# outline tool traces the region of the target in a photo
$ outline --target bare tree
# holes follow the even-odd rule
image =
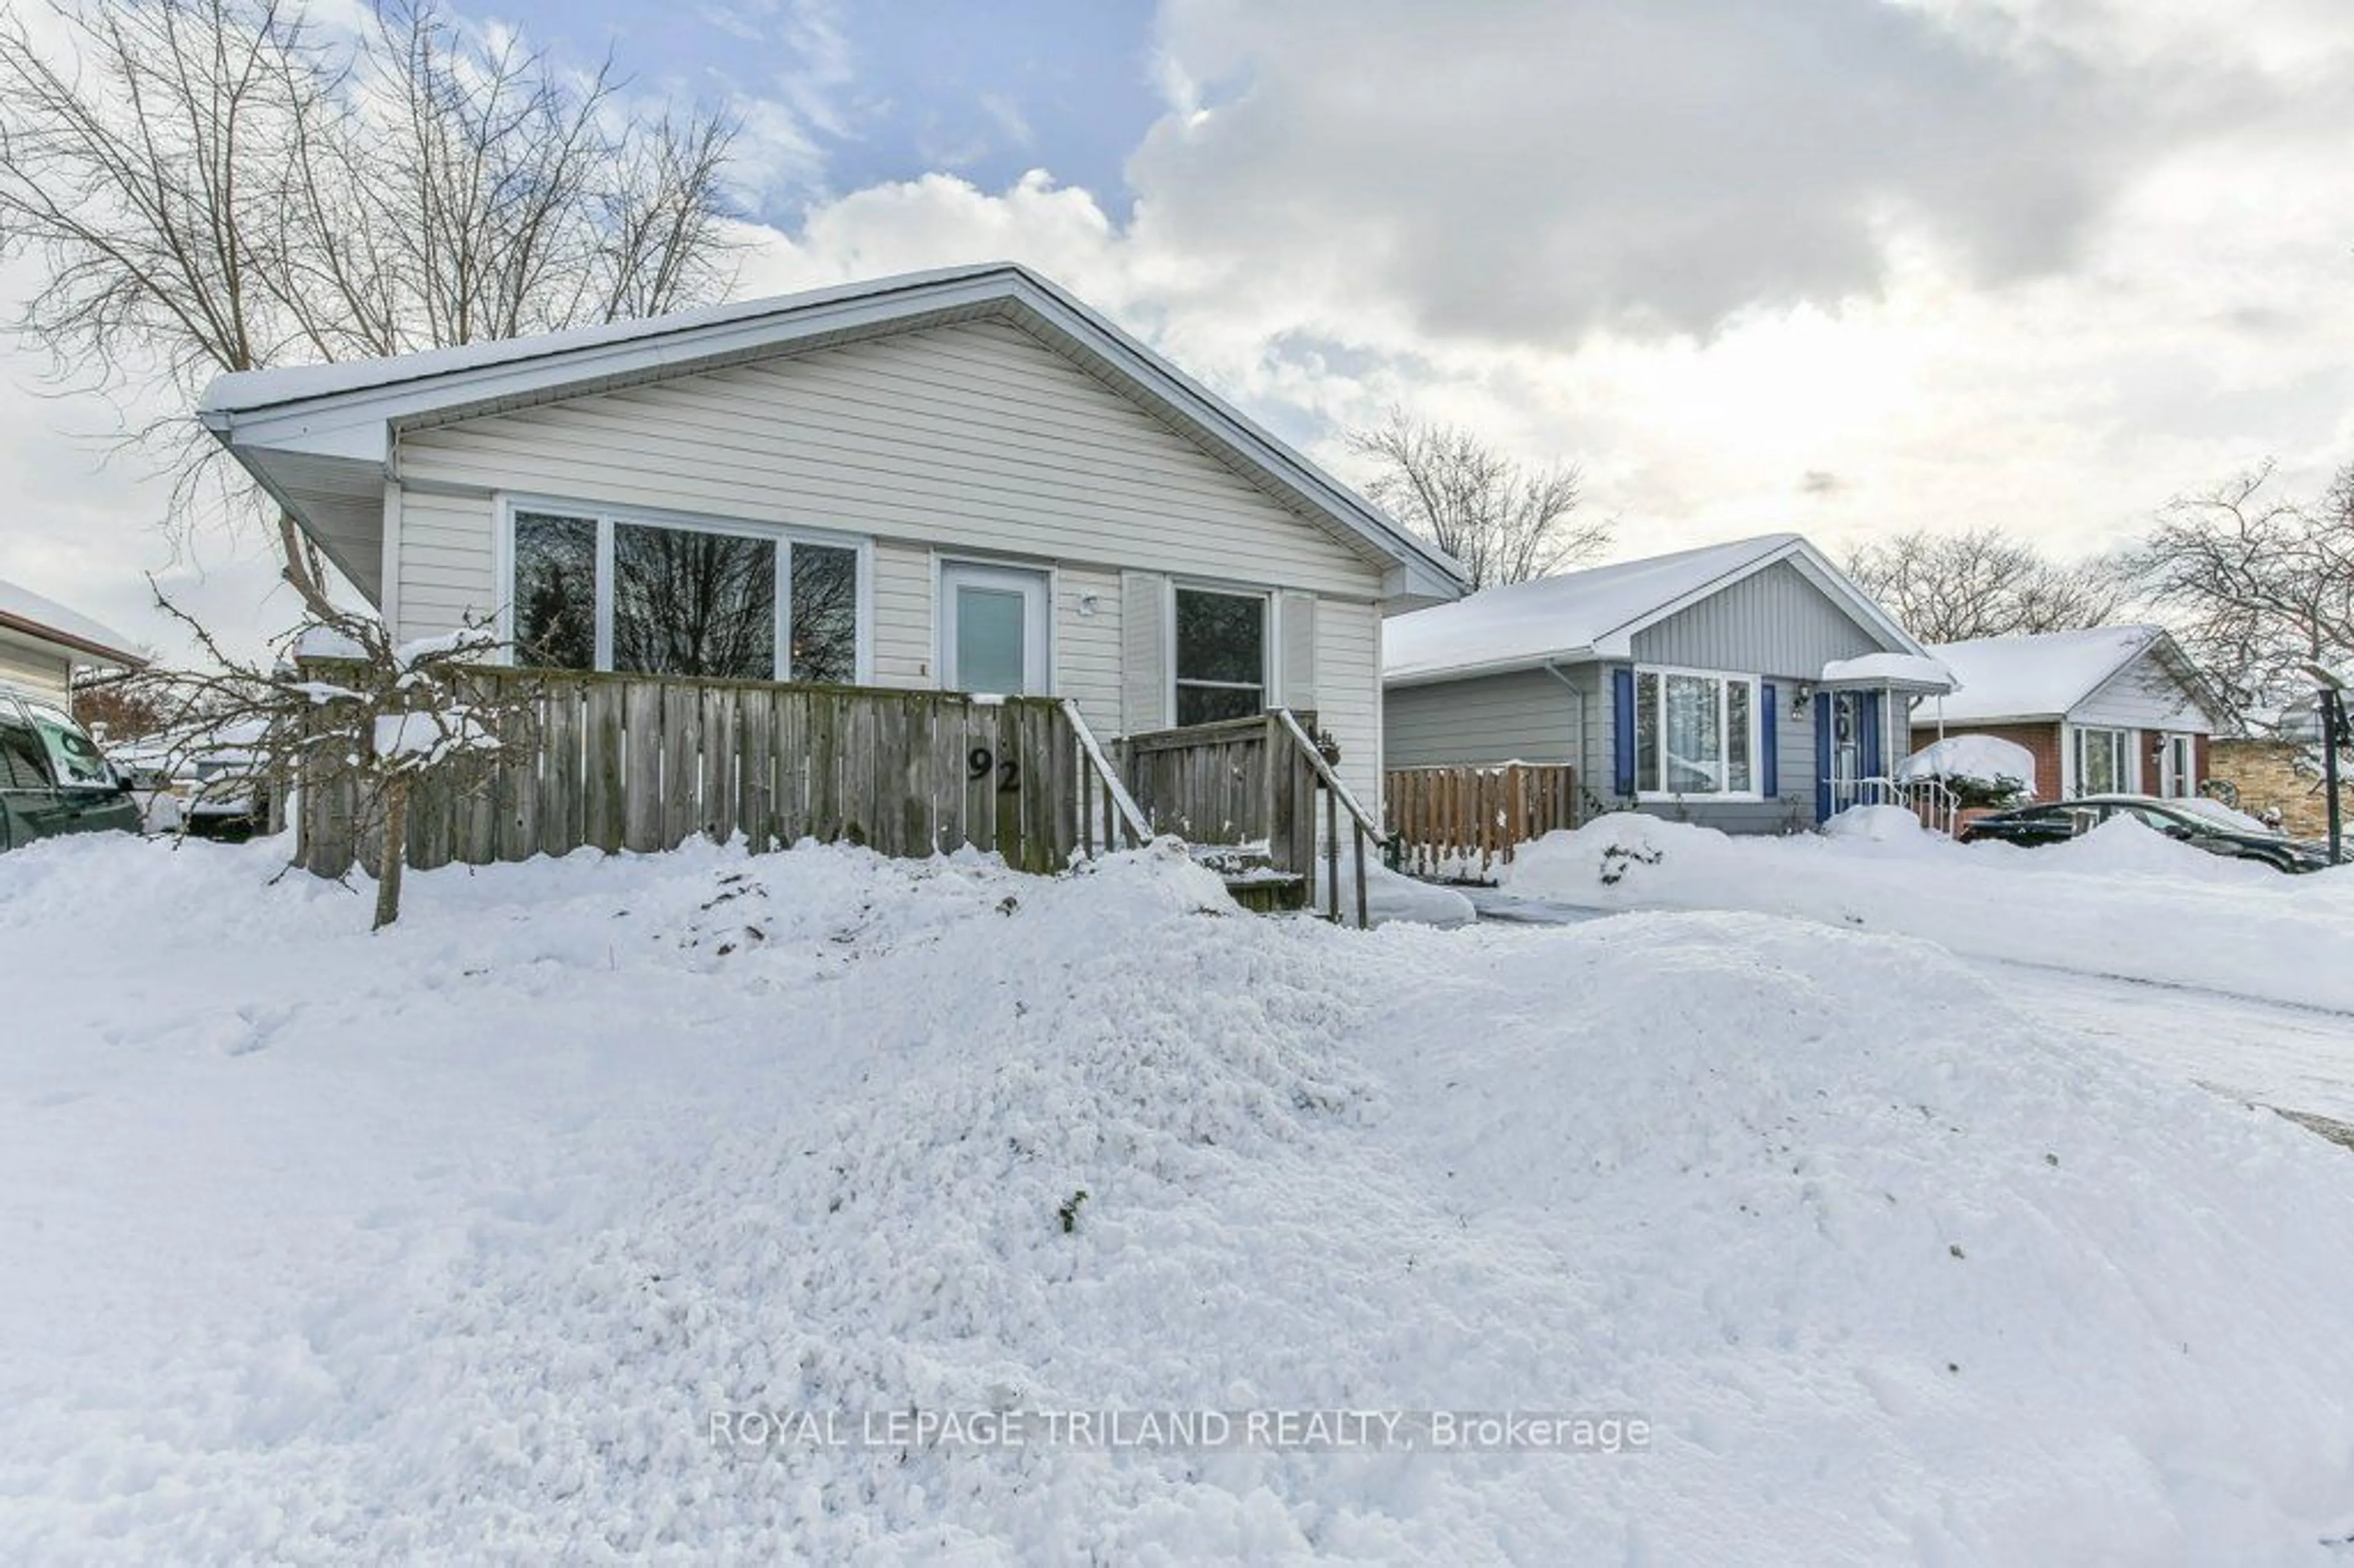
[[[2131,591],[2112,567],[2101,562],[2060,563],[1996,528],[1953,534],[1912,530],[1850,552],[1845,570],[1918,639],[1931,644],[2084,629],[2104,624],[2126,613]]]
[[[709,112],[648,115],[628,104],[610,62],[582,77],[514,41],[483,42],[423,0],[381,0],[353,32],[313,22],[300,0],[51,0],[45,29],[14,8],[0,17],[0,254],[39,253],[48,275],[15,323],[69,376],[111,388],[162,385],[188,401],[218,373],[401,353],[653,313],[720,295],[729,282],[722,178],[735,124]],[[182,504],[199,475],[228,478],[192,424],[175,413],[130,433],[165,456],[182,481]],[[290,526],[281,524],[287,566],[301,570]]]
[[[292,645],[323,652],[315,662],[282,662],[266,667],[235,657],[158,589],[156,603],[186,628],[210,663],[204,669],[155,669],[126,678],[127,695],[155,716],[172,770],[200,759],[208,764],[202,789],[218,797],[268,799],[293,789],[347,803],[355,838],[373,844],[376,887],[371,928],[380,929],[398,919],[411,793],[428,780],[472,772],[479,779],[493,765],[527,756],[537,694],[527,685],[492,681],[476,666],[502,645],[488,626],[472,620],[454,633],[396,644],[379,618],[333,603],[319,588],[325,569],[308,540],[298,542],[305,559],[287,573],[303,601],[304,620]]]
[[[1581,497],[1582,472],[1574,465],[1526,468],[1461,428],[1412,419],[1400,408],[1392,408],[1381,425],[1349,432],[1346,444],[1376,465],[1366,493],[1410,528],[1426,537],[1465,567],[1472,589],[1512,584],[1566,569],[1597,556],[1609,543],[1614,524],[1607,519],[1585,520],[1574,515]]]
[[[2238,721],[2261,727],[2288,703],[2311,694],[2314,683],[2302,670],[2310,662],[2342,670],[2354,662],[2354,464],[2342,471],[2323,499],[2307,504],[2268,493],[2274,467],[2269,462],[2210,492],[2177,498],[2163,510],[2148,537],[2126,558],[2126,568],[2154,604],[2168,614],[2178,641],[2207,670]]]

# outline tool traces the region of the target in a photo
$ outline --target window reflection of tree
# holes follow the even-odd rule
[[[521,513],[516,519],[514,543],[514,639],[525,662],[543,668],[588,669],[594,666],[596,640],[596,524],[592,520]]]
[[[774,674],[776,544],[770,540],[682,529],[620,524],[614,527],[613,665],[618,671],[769,680]]]
[[[790,629],[790,680],[846,684],[856,679],[856,551],[840,547],[798,545],[791,547]]]

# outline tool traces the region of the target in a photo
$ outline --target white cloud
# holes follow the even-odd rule
[[[2004,524],[2071,552],[2115,543],[2169,495],[2276,453],[2289,484],[2310,488],[2354,453],[2354,277],[2344,216],[2354,209],[2354,142],[2333,88],[2354,58],[2354,16],[2327,0],[2274,0],[2226,11],[2188,0],[1908,0],[1907,5],[1571,6],[1246,5],[1235,0],[1171,0],[1150,68],[1169,107],[1131,160],[1129,216],[1040,170],[999,191],[941,174],[843,193],[810,207],[790,236],[751,228],[741,290],[755,294],[955,262],[1013,257],[1044,270],[1344,472],[1336,431],[1394,403],[1476,426],[1524,456],[1582,461],[1592,506],[1622,516],[1630,552],[1794,525],[1835,547],[1887,528]],[[57,405],[1,403],[0,482],[49,501],[0,537],[0,572],[116,617],[154,548],[148,496],[36,429]],[[772,99],[780,132],[758,137],[780,186],[807,181],[811,97],[849,101],[855,76],[825,70]]]

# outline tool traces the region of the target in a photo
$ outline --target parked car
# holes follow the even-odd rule
[[[254,754],[245,743],[260,726],[248,726],[207,732],[201,751],[188,736],[167,734],[146,737],[115,749],[111,757],[119,773],[128,776],[142,810],[144,830],[150,832],[176,832],[236,841],[267,830],[267,803],[252,780]]]
[[[2066,842],[2120,814],[2129,815],[2169,837],[2219,855],[2258,862],[2289,874],[2320,870],[2330,864],[2327,844],[2292,839],[2255,819],[2214,800],[2126,795],[2097,795],[2018,808],[1977,819],[1965,826],[1959,835],[1964,842],[2002,842],[2029,847]]]
[[[141,812],[123,778],[111,766],[91,736],[64,711],[41,700],[0,688],[0,851],[37,839],[68,832],[140,830]]]

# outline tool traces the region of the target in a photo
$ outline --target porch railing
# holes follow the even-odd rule
[[[1850,803],[1857,805],[1894,805],[1912,812],[1926,828],[1953,836],[1958,824],[1959,799],[1948,786],[1936,779],[1897,780],[1883,776],[1852,781]]]
[[[1125,776],[1140,809],[1156,832],[1174,833],[1200,845],[1235,847],[1264,854],[1268,870],[1297,879],[1310,907],[1320,904],[1335,922],[1342,916],[1340,862],[1343,832],[1347,832],[1357,870],[1353,903],[1360,926],[1367,920],[1366,848],[1384,842],[1380,824],[1341,780],[1315,736],[1315,715],[1277,709],[1246,717],[1130,736],[1119,744]]]

